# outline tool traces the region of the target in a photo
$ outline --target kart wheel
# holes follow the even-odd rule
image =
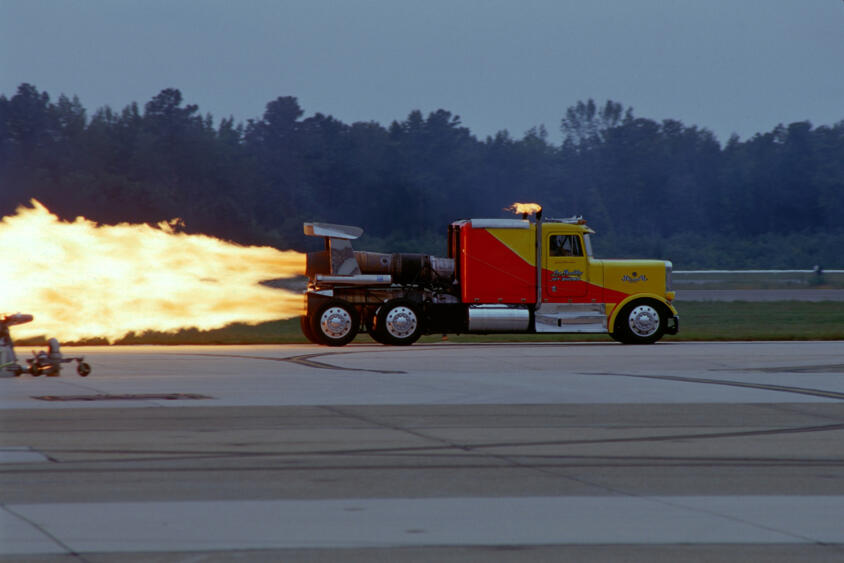
[[[79,362],[77,366],[77,372],[79,376],[83,377],[87,377],[91,372],[91,368],[89,364],[85,362]]]
[[[410,345],[417,341],[422,333],[422,324],[416,305],[406,299],[396,299],[381,306],[376,316],[375,326],[376,340],[385,344],[394,345]]]
[[[352,341],[358,333],[359,320],[357,312],[352,305],[344,301],[336,299],[323,304],[317,311],[316,315],[312,316],[310,320],[311,329],[316,337],[324,344],[330,346],[342,346]]]

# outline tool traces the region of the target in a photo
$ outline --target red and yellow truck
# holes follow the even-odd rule
[[[605,333],[623,343],[654,343],[665,334],[677,334],[680,317],[672,304],[675,294],[671,289],[672,262],[660,260],[610,260],[593,258],[590,236],[594,233],[579,216],[565,219],[542,218],[541,209],[532,221],[526,213],[521,219],[466,219],[453,222],[448,228],[448,258],[408,253],[387,254],[353,250],[351,242],[364,232],[357,227],[319,223],[304,223],[305,234],[325,238],[325,250],[307,254],[308,288],[305,295],[305,312],[301,320],[302,331],[311,342],[339,347],[351,341],[360,332],[367,332],[379,343],[394,345],[410,345],[423,334],[480,333]]]

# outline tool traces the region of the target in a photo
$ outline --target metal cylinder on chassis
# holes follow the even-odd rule
[[[530,326],[530,310],[526,307],[503,305],[480,305],[468,307],[468,332],[526,332]]]

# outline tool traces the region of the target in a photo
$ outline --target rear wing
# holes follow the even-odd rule
[[[353,240],[359,238],[363,233],[363,229],[359,227],[324,223],[304,223],[304,234],[309,236],[333,238],[347,240]]]
[[[328,262],[328,272],[333,276],[343,276],[360,275],[361,271],[350,241],[359,238],[363,233],[363,229],[359,227],[324,223],[304,223],[303,227],[305,235],[325,238],[325,250],[320,253],[309,253],[308,261],[309,265],[316,265],[316,270],[323,270],[319,272],[308,272],[309,277],[316,273],[324,273],[323,269],[319,264]],[[310,254],[315,254],[312,258]]]

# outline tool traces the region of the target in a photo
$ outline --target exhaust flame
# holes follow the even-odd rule
[[[517,214],[521,214],[532,215],[540,212],[542,208],[539,204],[533,203],[514,203],[509,207],[504,210],[511,211]]]
[[[33,199],[32,208],[20,206],[16,214],[0,220],[0,245],[4,260],[0,268],[0,314],[19,312],[34,314],[35,322],[14,328],[16,338],[49,335],[64,340],[103,337],[111,341],[132,332],[154,330],[167,332],[190,327],[208,330],[236,322],[256,323],[301,315],[302,302],[301,293],[258,285],[260,281],[302,275],[305,269],[305,255],[294,251],[282,251],[269,247],[244,247],[208,236],[174,232],[174,223],[101,226],[80,216],[73,222],[62,221]]]

